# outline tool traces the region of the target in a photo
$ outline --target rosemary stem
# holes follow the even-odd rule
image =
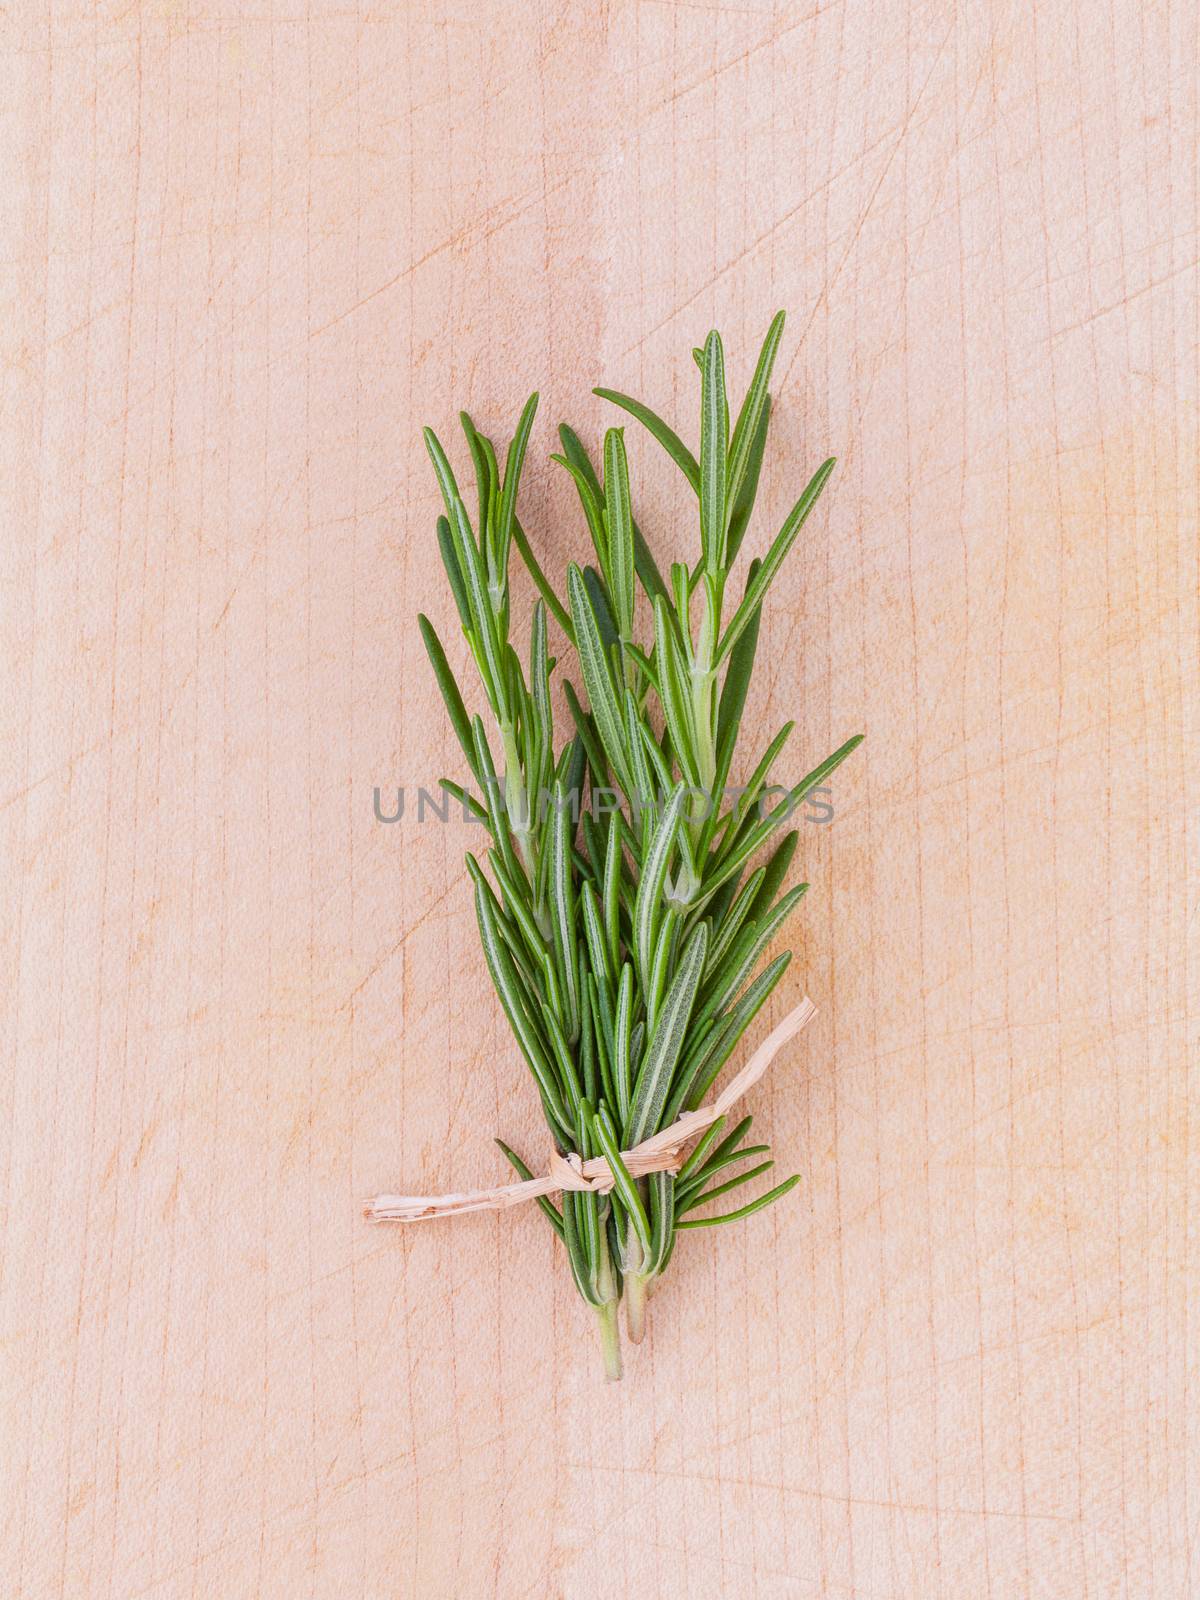
[[[647,1278],[637,1274],[630,1274],[625,1280],[626,1319],[628,1335],[631,1343],[640,1344],[644,1336],[646,1323]]]
[[[510,721],[501,722],[500,728],[505,764],[505,795],[504,802],[509,824],[525,869],[532,874],[533,856],[530,837],[532,820],[520,757],[518,752],[514,727]]]
[[[596,1309],[606,1381],[619,1381],[622,1376],[622,1362],[617,1312],[618,1302],[614,1299]]]
[[[717,803],[717,797],[710,795],[716,769],[714,701],[715,672],[713,654],[720,627],[720,601],[712,586],[706,584],[702,619],[691,670],[691,705],[696,743],[696,758],[700,783],[707,798],[699,803],[705,815],[709,806]],[[693,837],[705,819],[701,816],[699,823],[693,822]]]
[[[705,790],[706,803],[714,803],[716,798],[707,795],[715,775],[716,761],[712,722],[712,695],[714,675],[709,664],[698,657],[691,678],[693,711],[696,735],[696,753],[701,787]]]
[[[719,797],[712,794],[716,768],[716,759],[713,708],[713,693],[715,677],[710,658],[711,642],[705,628],[691,673],[692,717],[695,729],[695,751],[701,794],[695,797],[688,823],[693,846],[698,843],[711,809],[719,804]]]

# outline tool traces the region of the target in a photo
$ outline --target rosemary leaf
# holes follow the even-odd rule
[[[668,1097],[674,1072],[684,1045],[687,1024],[699,984],[707,949],[708,925],[702,922],[691,936],[665,998],[639,1074],[625,1131],[626,1145],[632,1147],[661,1125],[662,1113]]]
[[[800,1182],[800,1174],[791,1177],[765,1194],[734,1211],[711,1217],[683,1220],[676,1223],[676,1229],[689,1229],[720,1225],[747,1217],[765,1208],[791,1191]]]

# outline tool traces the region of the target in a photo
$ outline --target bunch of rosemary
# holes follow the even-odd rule
[[[665,580],[634,521],[622,428],[605,433],[601,478],[575,432],[563,425],[559,461],[574,479],[595,552],[595,564],[569,565],[564,605],[537,562],[517,515],[517,491],[538,397],[523,409],[501,473],[496,449],[464,413],[461,418],[478,490],[474,527],[445,452],[431,429],[424,433],[445,504],[436,535],[460,621],[474,656],[499,741],[499,766],[481,716],[469,716],[436,631],[424,615],[419,625],[474,787],[442,782],[490,833],[487,867],[467,854],[484,953],[497,993],[534,1079],[557,1149],[606,1158],[616,1181],[611,1193],[564,1192],[561,1211],[546,1197],[538,1203],[564,1244],[578,1291],[598,1312],[607,1376],[621,1376],[617,1302],[624,1295],[630,1339],[643,1336],[647,1292],[666,1268],[680,1231],[742,1218],[780,1198],[799,1180],[794,1176],[736,1209],[712,1216],[700,1208],[769,1170],[769,1158],[713,1181],[769,1147],[747,1144],[749,1116],[727,1133],[719,1120],[703,1136],[679,1171],[632,1179],[620,1155],[701,1099],[778,983],[791,957],[783,952],[755,975],[755,964],[808,885],[780,892],[799,837],[787,830],[764,862],[750,869],[755,855],[860,741],[852,738],[770,806],[768,780],[794,726],[785,723],[739,788],[730,788],[739,726],[754,663],[762,601],[830,475],[832,459],[819,467],[762,559],[750,562],[741,595],[727,605],[727,591],[753,509],[770,418],[769,382],[785,319],[781,311],[772,323],[731,431],[720,336],[714,331],[694,354],[701,373],[700,458],[649,408],[621,393],[595,390],[644,424],[682,472],[699,500],[700,556],[694,567],[676,563]],[[562,687],[575,731],[556,749],[547,617],[561,629],[577,660],[588,707],[568,680]],[[509,554],[515,542],[540,595],[533,613],[527,672],[510,640]],[[635,642],[639,583],[653,621],[653,641]],[[516,1151],[497,1141],[517,1173],[531,1175]]]

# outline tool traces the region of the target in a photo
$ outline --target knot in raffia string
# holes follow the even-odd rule
[[[476,1211],[502,1209],[566,1190],[605,1193],[613,1187],[614,1179],[606,1158],[596,1157],[585,1161],[576,1153],[551,1152],[545,1176],[480,1190],[431,1196],[378,1195],[366,1205],[366,1216],[375,1221],[418,1221]],[[763,1075],[780,1049],[810,1021],[817,1009],[807,997],[777,1025],[713,1102],[683,1114],[674,1122],[621,1155],[633,1178],[657,1171],[677,1171],[685,1160],[684,1147],[730,1110]]]

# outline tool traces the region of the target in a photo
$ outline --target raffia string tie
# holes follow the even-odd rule
[[[417,1221],[476,1211],[501,1209],[566,1190],[606,1193],[613,1187],[613,1175],[603,1156],[583,1161],[576,1152],[565,1155],[552,1151],[545,1176],[487,1189],[425,1197],[382,1194],[367,1202],[366,1216],[373,1221]],[[621,1154],[631,1176],[638,1177],[656,1171],[677,1171],[685,1159],[683,1148],[725,1114],[761,1078],[780,1049],[800,1032],[815,1014],[815,1007],[806,996],[773,1030],[713,1102],[682,1114],[674,1123]]]

